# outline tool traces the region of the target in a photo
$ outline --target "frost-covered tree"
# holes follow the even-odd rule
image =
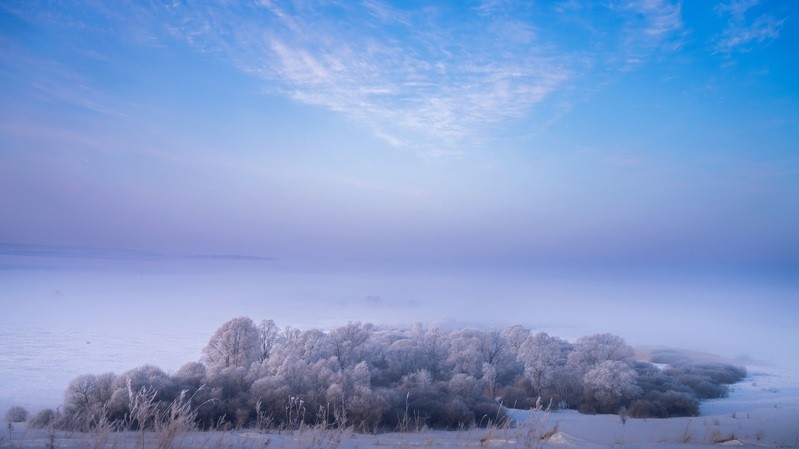
[[[487,362],[484,362],[482,368],[482,380],[488,394],[488,397],[492,398],[496,396],[497,390],[497,370],[495,366]]]
[[[137,393],[144,389],[156,391],[160,400],[171,400],[175,398],[179,392],[174,380],[156,365],[146,364],[127,371],[116,378],[113,384],[114,390],[120,389],[129,390],[133,393]]]
[[[258,328],[259,333],[260,351],[259,358],[261,362],[269,358],[273,350],[279,343],[282,338],[279,327],[275,324],[273,320],[262,320]]]
[[[67,387],[64,404],[67,412],[83,413],[88,410],[93,403],[96,392],[96,376],[91,374],[86,374],[77,377],[70,381]]]
[[[444,377],[442,373],[447,360],[449,353],[450,336],[445,332],[437,328],[427,328],[417,322],[414,326],[411,332],[411,338],[416,341],[422,352],[423,356],[422,365],[437,379]]]
[[[353,392],[346,400],[346,423],[352,425],[357,429],[361,431],[375,432],[382,419],[384,410],[387,406],[385,399],[380,395],[368,388],[360,386],[355,388]]]
[[[333,355],[336,357],[342,370],[343,369],[359,362],[363,359],[363,351],[374,326],[368,323],[363,325],[359,322],[351,322],[344,326],[337,328],[330,332],[329,336],[329,340]]]
[[[531,330],[520,325],[512,325],[503,329],[503,334],[511,352],[514,356],[518,356],[520,350],[525,341],[531,336]]]
[[[311,361],[316,361],[322,359],[326,359],[334,355],[334,353],[329,340],[324,332],[318,329],[310,329],[299,332],[297,332],[287,344],[287,349],[290,353],[299,357],[304,360]]]
[[[370,388],[371,384],[371,380],[372,376],[370,371],[366,362],[360,362],[351,369],[344,373],[356,389],[360,387],[366,388]]]
[[[408,338],[395,341],[387,348],[386,355],[386,361],[389,372],[390,378],[394,379],[398,379],[407,374],[426,367],[424,363],[425,353],[415,340]]]
[[[518,359],[524,366],[524,375],[531,383],[537,395],[541,395],[543,390],[552,387],[554,381],[559,368],[566,365],[571,346],[568,342],[559,338],[550,336],[546,333],[541,332],[527,338],[520,348]]]
[[[114,420],[124,419],[130,413],[131,401],[139,393],[154,394],[157,402],[168,402],[174,400],[179,393],[178,380],[171,377],[158,367],[147,364],[130,370],[114,378],[110,388],[110,395],[104,407],[107,419]]]
[[[612,334],[607,333],[603,334],[596,334],[580,338],[575,344],[573,350],[568,357],[568,361],[570,365],[581,373],[585,373],[590,370],[593,366],[605,361],[627,361],[631,360],[634,354],[632,347],[627,344],[623,338]]]
[[[497,329],[493,329],[486,332],[480,332],[477,343],[477,348],[481,356],[483,363],[487,363],[495,367],[505,364],[510,360],[509,346],[501,330]]]
[[[181,389],[191,388],[192,389],[196,389],[201,386],[207,374],[207,370],[204,364],[197,362],[190,362],[185,364],[175,373],[174,377]]]
[[[117,377],[114,373],[109,372],[101,374],[96,377],[96,393],[95,400],[101,407],[107,405],[110,400],[114,390],[114,387]]]
[[[453,395],[471,398],[480,396],[482,389],[479,381],[473,377],[466,374],[461,373],[459,374],[455,374],[447,383],[447,390]]]
[[[401,386],[403,390],[409,392],[413,395],[423,394],[428,394],[434,391],[435,386],[433,378],[430,372],[424,369],[422,369],[410,374],[403,376]]]
[[[605,413],[614,413],[623,405],[641,394],[641,388],[636,384],[637,374],[627,363],[616,360],[605,360],[591,368],[583,377],[586,392],[595,402],[595,407],[597,411]]]
[[[447,359],[447,365],[452,368],[453,374],[461,373],[475,377],[480,377],[483,361],[483,355],[480,350],[482,334],[479,330],[471,329],[464,329],[455,332],[451,335],[449,349],[449,356]]]
[[[230,320],[222,325],[214,334],[203,351],[205,363],[212,369],[222,369],[232,367],[248,367],[254,362],[260,360],[262,347],[260,334],[259,330],[249,317],[239,317]]]
[[[113,373],[107,373],[97,376],[89,374],[79,376],[72,380],[68,385],[65,397],[65,405],[67,410],[79,413],[86,413],[91,409],[101,407],[107,404],[110,399],[113,392],[113,387],[116,377]]]
[[[65,394],[64,411],[68,418],[72,420],[77,427],[84,429],[93,426],[105,414],[105,408],[111,400],[113,394],[116,377],[113,373],[106,373],[98,376],[87,374],[76,377],[69,383]]]
[[[26,421],[28,417],[28,410],[20,406],[12,406],[6,411],[5,416],[5,421],[8,423],[20,423]]]
[[[57,413],[52,409],[48,408],[39,411],[31,417],[28,423],[31,428],[45,428],[53,424],[57,417]]]

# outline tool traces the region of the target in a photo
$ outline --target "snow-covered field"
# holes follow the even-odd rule
[[[616,415],[583,415],[570,410],[556,412],[511,410],[510,414],[517,421],[513,426],[466,429],[459,431],[423,431],[406,433],[358,434],[348,431],[307,428],[300,431],[289,432],[242,430],[207,432],[116,433],[104,432],[97,433],[59,432],[50,437],[46,431],[27,429],[24,424],[17,424],[11,432],[4,433],[2,444],[7,447],[47,447],[52,440],[56,448],[151,447],[168,448],[318,448],[322,449],[413,448],[471,448],[486,447],[529,448],[700,448],[716,445],[744,447],[799,447],[799,389],[794,374],[758,371],[756,367],[745,381],[736,385],[728,398],[703,403],[702,416],[691,418],[652,419],[627,419],[625,423]]]
[[[0,327],[0,411],[5,412],[11,405],[21,405],[32,411],[46,407],[55,407],[61,404],[65,389],[70,380],[81,374],[110,372],[121,373],[142,364],[151,363],[170,371],[177,370],[183,363],[199,359],[202,348],[208,341],[208,331],[157,332],[137,333],[134,327],[104,325],[82,326],[71,326],[63,324],[25,326],[17,324],[6,324]]]
[[[586,334],[610,332],[623,336],[631,345],[660,345],[704,351],[743,361],[753,359],[781,366],[799,367],[799,354],[788,343],[797,339],[795,289],[727,282],[716,290],[706,286],[655,281],[651,284],[504,275],[475,275],[298,273],[276,262],[194,261],[138,261],[95,259],[49,259],[0,255],[0,411],[15,403],[32,409],[59,406],[68,381],[85,373],[122,372],[150,362],[171,373],[185,363],[200,359],[201,351],[217,327],[232,317],[246,315],[258,320],[273,319],[281,326],[333,328],[351,321],[409,325],[418,320],[430,324],[459,327],[519,324],[573,341]],[[503,307],[485,307],[487,298],[501,298]],[[762,307],[762,298],[769,298],[774,307]]]
[[[695,447],[722,442],[752,446],[799,447],[799,360],[791,343],[797,336],[792,290],[783,291],[730,287],[715,293],[706,290],[596,286],[579,290],[530,280],[445,277],[433,278],[317,275],[242,269],[215,262],[176,268],[153,265],[118,266],[101,260],[111,268],[75,267],[73,262],[29,268],[8,257],[0,261],[10,268],[0,269],[0,413],[17,404],[35,412],[42,408],[60,406],[67,382],[83,373],[123,372],[149,362],[171,373],[185,363],[198,360],[209,337],[223,321],[238,315],[275,319],[279,324],[328,327],[352,320],[411,323],[424,317],[429,323],[507,323],[509,309],[522,324],[570,339],[596,332],[616,332],[635,345],[666,345],[703,350],[742,360],[761,360],[767,363],[748,367],[751,376],[733,388],[729,398],[703,403],[700,418],[629,420],[623,425],[618,416],[587,416],[564,410],[539,417],[538,430],[547,431],[557,424],[557,432],[546,441],[525,438],[524,427],[454,432],[429,431],[409,434],[352,435],[311,430],[294,434],[261,434],[250,431],[185,434],[172,447],[337,447],[346,448],[393,447]],[[47,447],[47,434],[18,425],[10,433],[1,428],[2,447]],[[98,446],[98,435],[56,434],[55,447]],[[104,446],[136,447],[138,435],[110,434]],[[761,307],[755,298],[768,296],[783,306],[779,310]],[[506,307],[485,309],[484,298],[504,297]],[[658,297],[644,305],[637,298],[667,290],[669,301]],[[618,319],[618,310],[623,310],[636,325]],[[622,298],[608,302],[584,301],[588,298]],[[159,435],[146,435],[157,447]],[[527,412],[513,412],[523,422]],[[668,302],[668,311],[655,305]],[[529,298],[551,298],[546,301],[533,301]],[[725,308],[717,308],[723,296]]]

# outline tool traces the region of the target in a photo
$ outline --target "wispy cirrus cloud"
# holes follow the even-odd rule
[[[779,37],[785,18],[779,19],[768,13],[753,14],[753,10],[760,4],[759,0],[734,0],[727,3],[722,3],[715,9],[719,14],[729,16],[728,24],[717,40],[716,47],[717,52],[727,54],[737,51],[749,51],[758,46],[763,45]]]
[[[119,23],[119,28],[140,37],[134,41],[152,45],[170,39],[181,39],[194,49],[229,61],[242,71],[263,80],[265,89],[288,96],[299,102],[337,112],[362,125],[394,146],[410,148],[428,154],[458,153],[471,146],[489,141],[505,126],[523,119],[552,99],[554,115],[563,110],[564,99],[558,97],[580,89],[590,90],[611,73],[636,68],[658,50],[679,48],[682,24],[680,4],[669,0],[616,1],[609,4],[562,3],[534,8],[526,2],[493,1],[471,4],[430,3],[399,7],[379,0],[310,2],[287,0],[264,0],[250,3],[199,3],[143,4],[131,2],[109,15],[101,4],[85,13],[93,22],[98,15]],[[570,42],[569,36],[551,28],[552,23],[569,24],[576,20],[592,35],[581,43]],[[80,15],[71,14],[61,23],[80,23]],[[607,22],[622,25],[619,29],[606,34]]]
[[[672,32],[680,29],[683,25],[681,15],[681,5],[668,0],[645,0],[641,1],[627,3],[627,8],[642,14],[647,18],[648,24],[643,30],[643,34],[659,38],[666,36]]]
[[[651,54],[663,48],[675,49],[680,46],[681,14],[680,4],[667,0],[629,1],[591,7],[604,9],[603,14],[618,15],[624,23],[623,33],[602,44],[608,53],[577,48],[560,41],[561,36],[540,31],[542,18],[527,2],[493,1],[459,7],[432,4],[412,9],[399,8],[377,0],[308,4],[276,0],[263,2],[244,19],[243,32],[221,33],[231,11],[185,10],[181,16],[200,15],[178,31],[179,35],[223,43],[225,53],[243,70],[265,79],[269,87],[301,102],[339,112],[371,128],[374,133],[395,146],[415,148],[428,154],[457,153],[462,147],[484,142],[506,123],[522,119],[546,101],[573,88],[577,78],[590,79],[594,70],[627,70],[644,62]],[[589,10],[569,11],[557,4],[558,14],[591,15]],[[614,65],[605,61],[613,59],[622,61]]]
[[[729,2],[721,3],[715,8],[718,13],[726,13],[730,15],[732,20],[740,22],[744,20],[747,11],[756,6],[760,3],[760,0],[730,0]]]
[[[683,31],[682,10],[680,3],[669,0],[626,0],[618,2],[611,3],[611,8],[616,10],[623,20],[621,28],[623,35],[619,52],[619,57],[624,58],[620,70],[630,70],[642,64],[654,53],[660,51],[677,51],[684,45],[685,36]]]
[[[290,3],[262,2],[260,10],[252,11],[257,18],[246,26],[257,35],[214,36],[216,27],[207,27],[208,33],[205,37],[225,41],[225,50],[241,69],[267,80],[269,87],[304,103],[342,113],[372,129],[377,135],[394,145],[419,149],[430,154],[457,152],[460,145],[478,142],[485,138],[493,124],[520,117],[565,83],[571,76],[567,62],[524,37],[524,27],[517,27],[516,41],[508,39],[505,28],[492,27],[493,17],[481,17],[479,23],[441,24],[434,17],[440,12],[433,7],[422,10],[401,10],[377,1],[369,1],[359,4],[298,5]],[[198,31],[189,27],[180,32],[192,37]]]

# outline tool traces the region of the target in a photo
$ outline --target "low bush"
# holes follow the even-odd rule
[[[30,427],[35,428],[45,428],[55,423],[57,417],[56,413],[53,409],[47,408],[40,411],[33,415],[28,422]]]
[[[662,408],[663,412],[662,417],[695,416],[699,416],[699,402],[697,398],[687,393],[672,391],[667,391],[658,395],[655,401]]]
[[[28,411],[24,408],[20,406],[13,406],[8,409],[5,415],[5,421],[8,423],[20,423],[26,421],[28,417]]]

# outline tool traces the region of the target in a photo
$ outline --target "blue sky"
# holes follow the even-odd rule
[[[797,276],[799,262],[799,3],[778,1],[675,2],[662,0],[583,2],[486,2],[276,1],[255,2],[3,2],[0,9],[0,179],[0,242],[139,249],[176,254],[250,254],[321,267],[472,267],[525,270],[534,267],[671,271],[700,269]]]

